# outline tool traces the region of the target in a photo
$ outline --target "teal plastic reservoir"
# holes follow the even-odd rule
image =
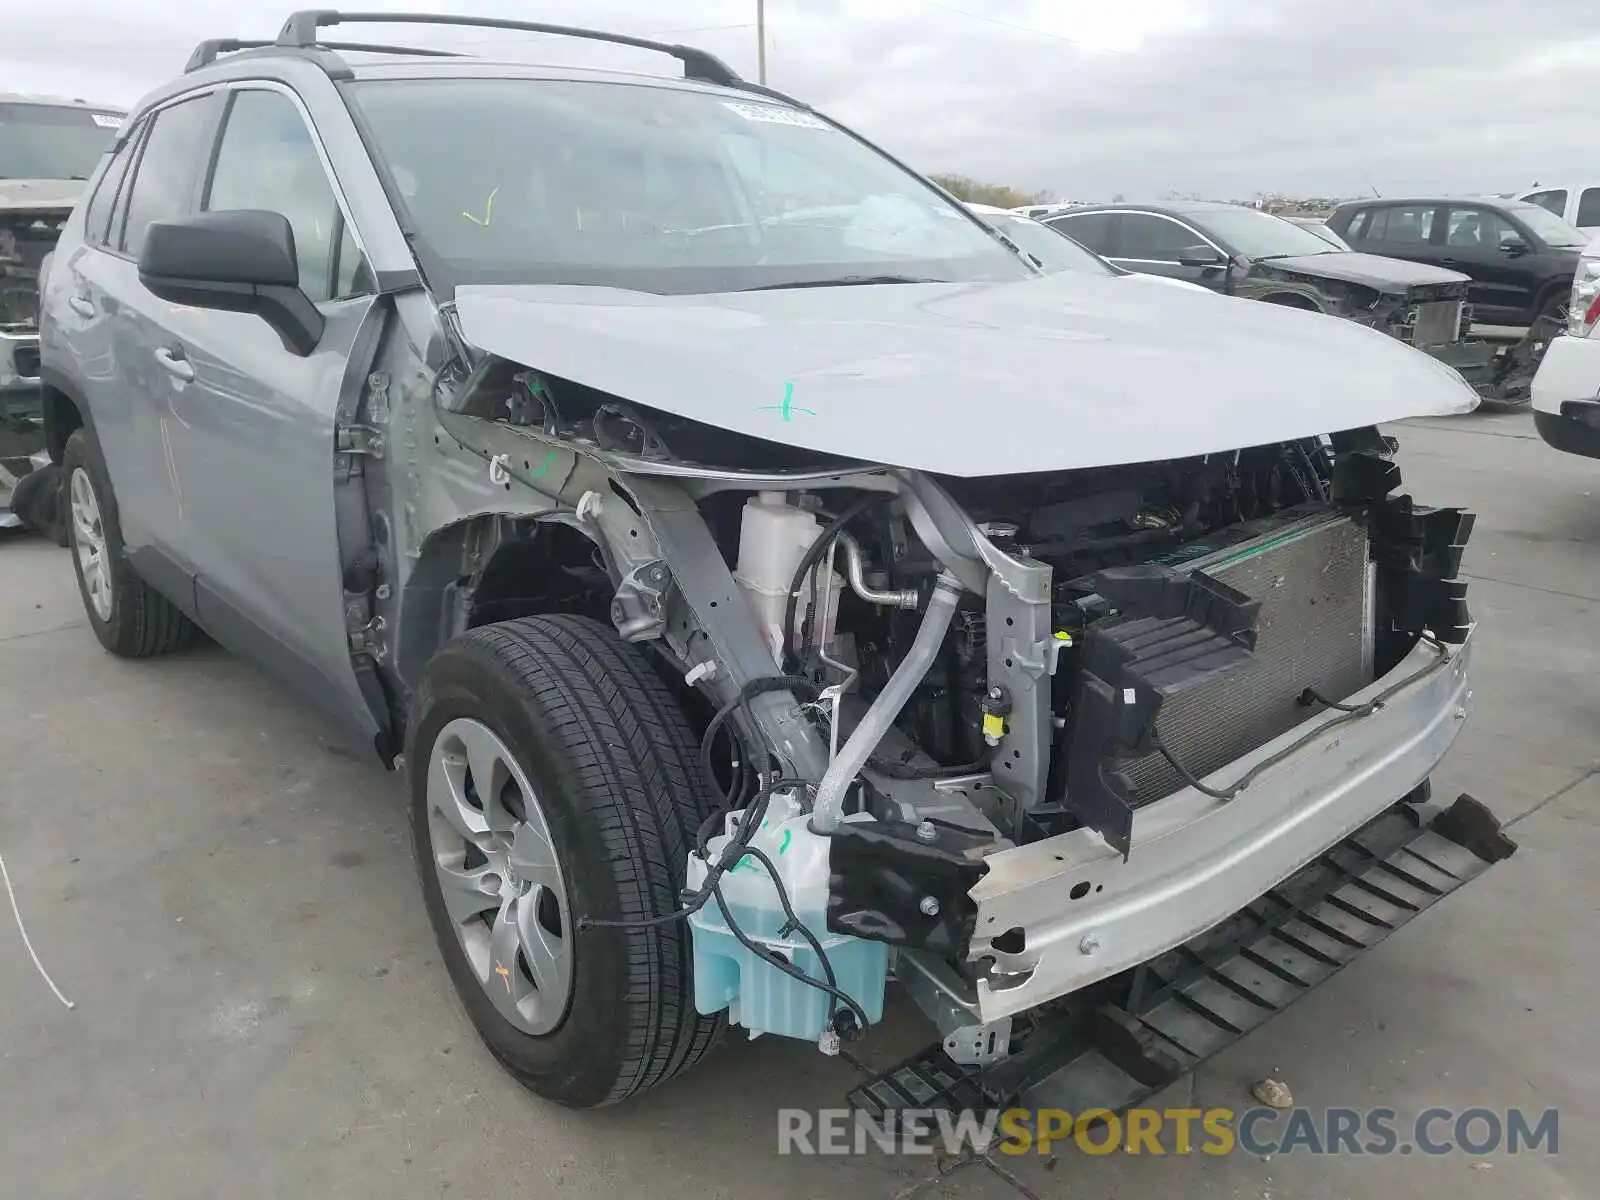
[[[739,943],[714,899],[691,916],[695,1004],[705,1015],[727,1009],[730,1023],[748,1028],[751,1037],[766,1033],[816,1042],[826,1030],[831,1001],[827,993],[786,974]],[[791,800],[775,797],[769,804],[768,816],[750,844],[762,850],[776,867],[797,916],[823,946],[839,988],[859,1004],[872,1024],[881,1020],[888,965],[887,945],[829,932],[826,925],[828,840],[806,829],[807,818]],[[748,856],[721,877],[720,890],[734,921],[743,933],[818,981],[826,979],[821,960],[801,933],[782,931],[787,920],[772,876],[759,861]],[[708,863],[691,854],[687,882],[691,891],[702,885]],[[709,841],[710,862],[716,862],[728,838],[725,834]],[[739,814],[731,815],[728,828],[733,829]]]

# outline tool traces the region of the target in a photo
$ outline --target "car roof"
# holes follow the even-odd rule
[[[94,103],[78,98],[66,98],[46,95],[19,93],[0,91],[0,104],[32,105],[46,107],[72,108],[95,112],[124,114],[126,110],[120,106]]]
[[[417,79],[492,78],[608,83],[707,93],[752,102],[808,107],[800,101],[758,86],[730,87],[680,76],[614,69],[571,66],[462,54],[458,56],[387,54],[366,59],[355,57],[355,52],[262,48],[229,54],[175,76],[142,97],[132,111],[137,114],[196,88],[245,79],[275,78],[296,87],[312,87],[331,78],[358,81]]]
[[[1417,205],[1470,205],[1508,211],[1523,211],[1540,206],[1518,199],[1487,195],[1447,195],[1368,198],[1341,203],[1340,208]]]
[[[1215,201],[1161,201],[1153,203],[1113,203],[1075,206],[1065,212],[1056,215],[1065,215],[1093,211],[1128,211],[1179,214],[1201,214],[1209,212],[1246,211],[1259,211],[1248,206]]]

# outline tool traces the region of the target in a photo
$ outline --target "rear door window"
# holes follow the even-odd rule
[[[1104,256],[1114,256],[1117,252],[1115,233],[1118,213],[1102,212],[1058,217],[1048,223],[1080,244]]]
[[[143,128],[139,126],[131,130],[126,140],[108,165],[85,211],[85,238],[89,245],[104,246],[111,234],[113,214],[121,207],[121,199],[125,194],[123,186],[139,143]]]
[[[205,147],[212,96],[208,95],[183,101],[155,112],[134,176],[120,248],[137,259],[149,224],[186,215],[191,210],[195,182]]]

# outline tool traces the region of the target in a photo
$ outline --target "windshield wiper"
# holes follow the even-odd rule
[[[814,280],[802,280],[760,285],[737,290],[744,291],[777,290],[783,289],[888,284],[913,284],[947,282],[942,280],[895,274],[879,274],[875,275],[850,275]]]

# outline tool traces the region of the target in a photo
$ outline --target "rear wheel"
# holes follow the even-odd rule
[[[181,649],[193,642],[198,630],[172,602],[143,581],[128,560],[122,538],[117,506],[98,446],[86,428],[78,428],[66,441],[62,465],[65,478],[62,499],[66,507],[67,541],[85,610],[96,636],[108,651],[123,657],[148,657]]]
[[[413,835],[424,898],[446,967],[473,1024],[489,1049],[518,1079],[539,1095],[578,1108],[613,1103],[664,1081],[704,1057],[722,1027],[721,1016],[700,1016],[693,1007],[689,930],[683,921],[623,928],[585,926],[583,917],[642,923],[678,911],[688,849],[699,824],[717,805],[698,769],[695,739],[678,704],[642,654],[603,624],[579,617],[554,615],[482,626],[447,643],[430,662],[413,703],[408,745]]]

